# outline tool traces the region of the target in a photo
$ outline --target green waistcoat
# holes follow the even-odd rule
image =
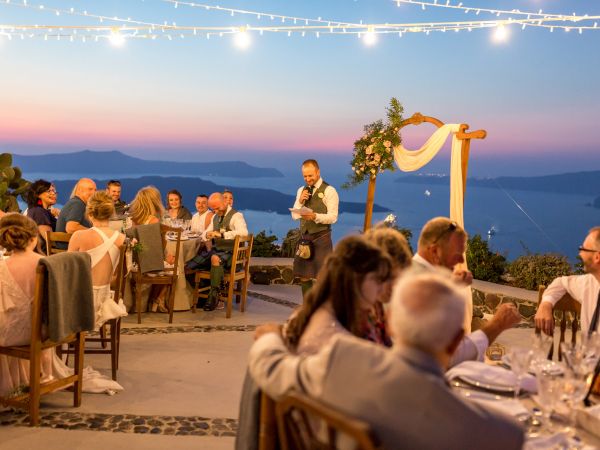
[[[325,189],[330,185],[323,181],[318,189],[314,191],[311,197],[304,205],[309,208],[315,213],[319,214],[323,214],[327,213],[327,208],[323,200]],[[331,229],[331,224],[321,224],[308,220],[300,219],[300,229],[302,234],[312,234]]]
[[[232,231],[230,224],[232,216],[238,212],[232,208],[221,218],[217,213],[213,217],[213,231],[221,231],[221,229],[225,229],[225,231]],[[232,250],[234,245],[234,239],[224,239],[220,238],[214,240],[214,244],[217,250]]]

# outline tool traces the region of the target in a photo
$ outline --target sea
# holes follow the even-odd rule
[[[567,256],[572,263],[576,263],[577,249],[591,227],[600,225],[600,209],[592,208],[593,196],[475,187],[467,185],[464,214],[465,226],[470,235],[478,234],[487,240],[490,248],[512,260],[523,254],[534,253],[559,253]],[[424,223],[432,217],[449,214],[449,186],[398,183],[399,172],[382,173],[377,179],[375,203],[389,208],[396,217],[397,226],[411,230],[413,234],[412,244],[415,249],[419,231]],[[252,178],[206,177],[202,178],[230,188],[235,193],[235,187],[259,187],[272,189],[293,195],[303,183],[300,170],[280,170],[284,173],[284,178]],[[290,229],[297,227],[291,216],[244,209],[244,204],[233,203],[236,208],[244,213],[250,231],[257,233],[263,230],[269,235],[276,235],[280,243]],[[337,189],[341,200],[365,203],[368,183],[351,189],[344,189],[340,187],[346,179],[348,171],[344,162],[343,169],[322,171],[322,177]],[[363,214],[342,213],[333,227],[333,237],[335,242],[348,234],[361,232],[365,218]],[[75,179],[73,174],[53,174],[49,178],[54,180]],[[390,212],[373,214],[373,224],[382,221]],[[49,174],[27,173],[28,179],[47,178]],[[193,199],[183,199],[186,206],[193,212]],[[114,178],[111,174],[98,174],[93,178],[102,179]],[[152,174],[136,174],[131,176],[120,175],[121,179],[138,177]],[[124,192],[123,198],[130,201],[135,193]],[[161,176],[175,176],[181,174],[169,173]]]

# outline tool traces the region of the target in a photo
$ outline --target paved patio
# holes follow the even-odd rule
[[[237,425],[238,405],[248,350],[251,345],[255,326],[270,321],[283,322],[301,298],[300,287],[288,285],[251,286],[247,311],[242,315],[235,307],[232,319],[225,319],[224,311],[175,313],[174,324],[169,325],[165,314],[145,314],[141,325],[137,325],[135,316],[125,317],[121,348],[121,358],[118,380],[126,390],[113,396],[98,394],[84,394],[82,406],[76,409],[71,407],[72,394],[62,392],[44,396],[42,407],[42,427],[34,429],[25,426],[27,418],[25,414],[5,412],[0,414],[0,449],[106,449],[158,448],[185,449],[232,449]],[[504,334],[499,341],[506,346],[524,340],[532,333],[532,329],[516,329]],[[109,358],[104,355],[88,355],[85,362],[107,375],[110,371]]]

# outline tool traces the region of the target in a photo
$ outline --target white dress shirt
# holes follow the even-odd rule
[[[315,223],[324,224],[334,224],[338,219],[339,197],[337,191],[330,184],[324,191],[323,202],[327,209],[327,213],[322,214],[316,213]],[[299,209],[303,206],[300,202],[300,197],[306,186],[301,186],[298,190],[293,209]],[[314,192],[320,187],[323,182],[322,178],[320,178],[314,185]],[[300,214],[292,212],[291,214],[293,220],[298,220],[301,218]]]
[[[205,224],[207,215],[212,212],[209,208],[208,210],[201,214],[197,212],[193,214],[190,225],[192,231],[202,234],[206,229]]]
[[[564,276],[556,278],[546,289],[542,297],[542,302],[549,302],[554,306],[566,292],[576,300],[581,303],[581,329],[583,334],[587,334],[597,302],[600,289],[600,283],[593,274],[589,274],[580,275]]]
[[[226,239],[234,240],[236,236],[246,236],[249,234],[245,220],[241,212],[236,212],[231,218],[229,226],[232,231],[226,231],[221,238]],[[206,235],[213,231],[214,216],[212,220],[209,225],[204,232],[202,236],[205,241],[206,239]],[[229,205],[224,215],[227,215],[232,208]],[[215,216],[216,218],[216,211]]]
[[[464,336],[452,357],[450,363],[450,367],[454,366],[464,361],[473,360],[483,361],[485,352],[489,345],[489,340],[486,334],[482,330],[477,330]],[[439,269],[417,253],[413,257],[413,262],[422,266],[425,270],[432,271]]]

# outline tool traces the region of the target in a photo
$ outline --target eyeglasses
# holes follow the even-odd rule
[[[55,188],[53,187],[52,187],[46,191],[44,191],[50,194],[56,194],[57,192]]]
[[[600,252],[600,250],[590,249],[586,248],[582,246],[579,246],[578,249],[581,252]]]
[[[454,232],[458,228],[458,224],[454,221],[451,221],[448,225],[448,227],[442,231],[438,237],[431,244],[435,244],[443,238],[446,234],[450,234]]]

